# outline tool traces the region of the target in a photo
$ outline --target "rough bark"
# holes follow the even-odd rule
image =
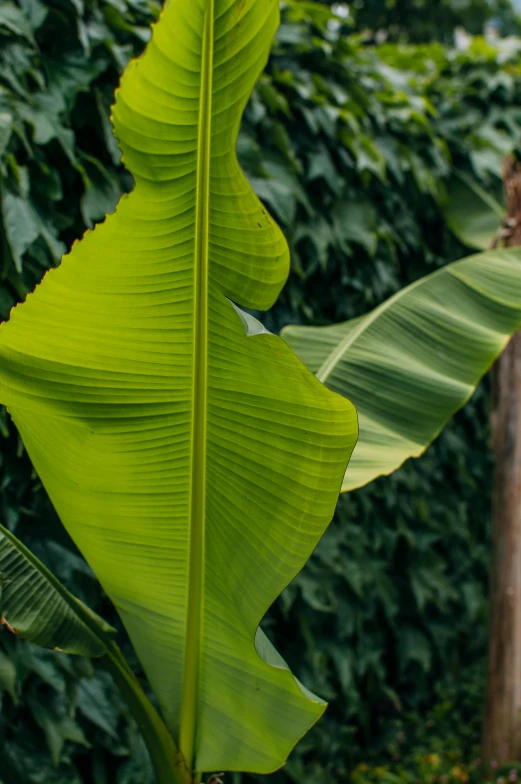
[[[493,409],[493,442],[496,458],[493,494],[493,550],[491,572],[491,593],[489,661],[483,752],[485,761],[492,764],[521,759],[521,331],[511,341],[496,365],[493,375],[494,396]],[[507,218],[498,240],[505,247],[521,246],[521,165],[510,157],[505,163],[504,178],[507,201]]]

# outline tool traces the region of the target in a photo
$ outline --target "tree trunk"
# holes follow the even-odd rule
[[[511,341],[496,365],[493,376],[494,396],[492,421],[493,427],[493,441],[496,459],[493,493],[493,551],[491,573],[491,588],[489,664],[483,750],[485,762],[494,765],[514,760],[521,761],[521,331]],[[500,239],[506,247],[521,246],[521,165],[512,158],[508,158],[505,165],[504,178],[507,201],[507,218]]]

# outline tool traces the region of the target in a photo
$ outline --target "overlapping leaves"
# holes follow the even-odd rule
[[[238,120],[266,58],[278,18],[278,4],[261,0],[240,3],[223,0],[176,1],[167,6],[144,57],[132,63],[124,76],[114,110],[115,128],[136,187],[111,216],[84,239],[3,327],[0,342],[1,397],[9,409],[62,520],[87,557],[120,612],[189,766],[199,771],[221,768],[266,771],[281,765],[293,744],[323,712],[323,705],[295,681],[265,637],[256,629],[267,607],[305,563],[332,515],[341,478],[357,434],[353,406],[326,391],[278,338],[264,333],[229,302],[261,309],[271,306],[287,276],[288,256],[283,236],[253,193],[234,159]]]
[[[493,132],[499,128],[516,139],[521,87],[515,58],[472,49],[454,56],[443,47],[380,47],[374,56],[343,30],[319,29],[305,21],[291,21],[286,14],[269,71],[257,88],[241,133],[240,159],[271,193],[280,192],[278,217],[292,244],[295,273],[269,323],[275,328],[287,323],[332,323],[363,314],[404,285],[464,252],[453,240],[437,204],[448,170],[445,150],[486,189],[500,180],[502,138]],[[316,555],[271,614],[271,633],[286,650],[293,668],[315,691],[334,703],[312,737],[300,746],[288,775],[303,782],[343,781],[350,768],[390,735],[390,721],[397,699],[407,708],[432,700],[432,684],[454,669],[481,660],[487,578],[488,457],[487,392],[483,386],[455,423],[420,461],[411,462],[393,477],[343,497],[338,518]],[[148,3],[122,1],[80,3],[44,1],[46,20],[32,32],[39,48],[3,27],[0,49],[16,44],[30,54],[8,60],[26,94],[47,84],[47,63],[71,85],[67,110],[60,116],[63,129],[73,133],[77,159],[89,154],[127,189],[128,181],[115,164],[117,154],[107,117],[119,70],[143,42],[128,29],[147,25]],[[0,728],[2,760],[8,760],[7,782],[79,781],[77,770],[93,767],[118,783],[149,780],[137,762],[123,760],[136,745],[120,705],[108,723],[83,723],[83,731],[99,751],[86,755],[83,746],[66,743],[59,772],[54,770],[30,714],[27,695],[35,693],[44,704],[49,700],[39,673],[53,673],[57,697],[72,693],[82,673],[80,662],[33,649],[29,665],[20,653],[9,652],[25,688],[17,709],[5,694]],[[13,434],[2,442],[2,516],[79,595],[102,612],[94,582],[76,556],[53,541],[60,536],[45,496]],[[56,206],[49,218],[52,230],[65,244],[81,234],[85,225],[79,208],[84,181],[54,142],[35,140],[31,123],[23,121],[24,136],[12,133],[2,158],[11,191],[18,195],[19,169],[28,169],[30,202],[38,208]],[[24,253],[20,276],[4,253],[0,301],[2,317],[51,261],[37,241]],[[364,209],[363,244],[352,238],[352,223],[344,224],[347,233],[331,232],[331,216],[340,200],[352,206],[372,201],[378,204],[378,221]],[[107,715],[117,699],[107,678],[101,672],[88,682]],[[427,81],[404,93],[403,71],[417,70]],[[403,634],[411,627],[427,656],[418,659],[415,648],[402,646]],[[36,26],[38,1],[23,2],[24,14]],[[439,112],[434,117],[417,98],[428,86],[427,97]],[[373,156],[375,148],[384,151],[388,178],[381,181],[382,163]],[[315,152],[318,160],[331,159],[332,168],[308,167]],[[90,66],[102,56],[104,70],[97,79]],[[346,155],[339,136],[347,126],[349,143]],[[60,171],[60,199],[54,179],[44,173]],[[1,82],[8,95],[20,96],[9,83]],[[89,55],[81,53],[87,29]]]

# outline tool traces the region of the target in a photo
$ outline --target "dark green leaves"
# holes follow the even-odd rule
[[[37,0],[25,0],[21,4],[10,0],[0,6],[0,236],[0,274],[10,292],[38,280],[45,268],[58,262],[68,243],[105,214],[104,209],[112,209],[121,191],[129,186],[118,166],[118,151],[108,129],[108,114],[119,72],[133,55],[140,52],[149,34],[146,26],[157,10],[155,5],[133,0],[124,0],[115,6],[110,2],[88,3],[67,1],[58,5]],[[0,318],[6,318],[6,308],[0,307]]]

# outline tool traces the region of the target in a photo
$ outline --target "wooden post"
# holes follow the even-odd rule
[[[511,341],[496,365],[493,377],[494,395],[492,421],[496,464],[493,492],[493,512],[490,625],[489,662],[483,750],[484,761],[494,766],[509,761],[521,761],[521,331]],[[513,158],[508,158],[503,171],[507,204],[507,218],[499,239],[505,247],[521,246],[521,165]]]

